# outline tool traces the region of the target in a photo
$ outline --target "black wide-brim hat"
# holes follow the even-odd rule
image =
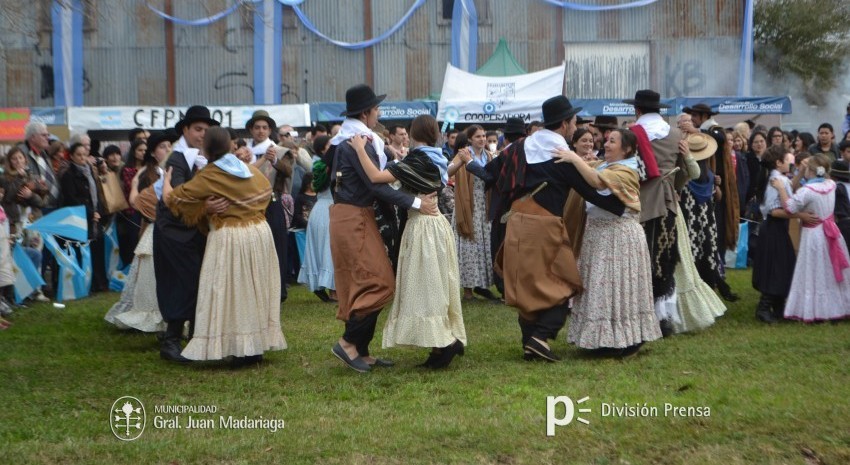
[[[367,84],[360,84],[346,90],[346,110],[339,115],[342,116],[355,116],[372,108],[379,105],[386,97],[386,95],[376,95],[372,89]]]
[[[698,113],[699,114],[706,114],[710,116],[718,115],[718,112],[712,111],[711,107],[704,103],[699,103],[691,107],[684,107],[682,111],[683,113],[690,114]]]
[[[246,129],[250,131],[255,123],[261,120],[266,121],[270,128],[270,130],[274,130],[277,126],[275,120],[269,116],[268,112],[264,110],[258,110],[253,112],[252,116],[246,123]]]
[[[183,118],[177,122],[174,129],[176,130],[178,134],[182,134],[182,129],[187,125],[197,122],[204,122],[211,126],[218,126],[220,125],[219,121],[211,118],[210,110],[206,106],[197,105],[189,107]]]
[[[616,116],[597,116],[591,126],[604,130],[611,130],[619,128],[618,121]]]
[[[571,118],[581,111],[583,107],[573,107],[569,100],[566,96],[560,95],[546,100],[542,105],[543,119],[543,125],[548,126]]]
[[[833,180],[843,182],[850,182],[850,164],[846,161],[842,159],[833,162],[831,166],[830,176]]]
[[[163,131],[153,134],[148,138],[147,143],[147,147],[146,154],[152,153],[161,142],[167,141],[173,143],[180,138],[180,135],[173,129],[170,128]]]
[[[669,108],[670,106],[666,104],[660,103],[660,94],[652,90],[646,89],[644,90],[638,90],[635,95],[635,99],[629,99],[623,100],[623,102],[638,107],[653,109]]]
[[[504,135],[526,135],[526,129],[524,121],[520,118],[512,117],[506,120],[506,124],[503,131]]]

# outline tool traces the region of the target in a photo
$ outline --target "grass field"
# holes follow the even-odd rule
[[[0,462],[58,464],[189,463],[230,464],[274,463],[293,464],[550,464],[850,464],[850,323],[809,325],[787,323],[767,327],[753,318],[757,295],[749,286],[750,272],[730,272],[730,284],[742,297],[715,325],[702,333],[677,336],[647,344],[637,357],[621,360],[590,357],[566,344],[563,331],[553,347],[565,360],[557,364],[522,361],[515,314],[505,306],[476,303],[463,308],[470,343],[466,354],[445,371],[435,372],[414,367],[425,359],[427,350],[380,350],[380,328],[373,352],[397,361],[396,367],[360,375],[344,367],[329,351],[343,328],[334,318],[335,309],[301,288],[293,288],[281,316],[289,347],[287,351],[270,353],[259,367],[236,370],[209,364],[183,366],[160,361],[154,336],[116,330],[101,319],[118,295],[108,294],[70,303],[61,311],[44,304],[15,312],[12,329],[0,332],[0,396],[5,404],[0,411]],[[213,405],[218,413],[192,416],[217,421],[218,416],[283,419],[284,430],[174,429],[154,427],[155,406]],[[143,436],[132,442],[118,441],[109,428],[110,407],[121,396],[136,396],[146,407],[147,421]],[[546,435],[547,396],[590,397],[581,416],[590,421],[558,427],[553,438]],[[602,404],[657,407],[658,417],[603,416]],[[710,408],[710,417],[665,417],[664,404]]]

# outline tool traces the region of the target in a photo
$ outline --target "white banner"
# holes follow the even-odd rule
[[[83,132],[89,130],[127,130],[138,127],[150,130],[161,130],[173,127],[182,117],[188,107],[171,107],[140,106],[136,107],[68,107],[68,126],[72,132]],[[310,127],[310,113],[308,104],[291,104],[289,105],[247,106],[215,106],[210,108],[212,118],[220,121],[222,126],[237,129],[243,129],[255,110],[266,110],[278,125],[288,124],[297,127]]]
[[[441,97],[438,107],[438,120],[456,123],[504,123],[508,117],[518,117],[527,122],[534,120],[542,120],[542,104],[546,99],[562,94],[564,82],[565,64],[533,73],[504,77],[494,77],[482,76],[465,72],[447,63]]]

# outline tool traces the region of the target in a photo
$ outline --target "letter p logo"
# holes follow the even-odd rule
[[[574,417],[574,405],[569,396],[547,396],[547,407],[546,411],[547,421],[547,436],[555,436],[555,426],[565,426],[571,423]],[[564,413],[562,417],[556,419],[556,409],[559,404],[564,405]]]

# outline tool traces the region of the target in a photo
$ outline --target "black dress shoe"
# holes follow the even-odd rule
[[[669,319],[665,319],[660,321],[660,329],[663,337],[668,337],[674,334],[674,328],[672,323]]]
[[[499,298],[488,289],[480,287],[473,288],[473,293],[492,301],[499,301]]]
[[[258,355],[239,357],[234,357],[231,361],[231,367],[236,368],[240,368],[253,365],[257,365],[263,361],[263,355],[262,354]]]
[[[417,365],[418,367],[431,368],[433,364],[434,363],[440,358],[441,354],[440,352],[436,352],[432,351],[433,352],[430,352],[428,357],[425,362],[419,365]]]
[[[330,301],[330,297],[324,289],[320,289],[313,292],[321,301],[326,303]]]
[[[395,366],[395,362],[391,360],[378,358],[375,358],[375,362],[370,364],[369,365],[367,361],[367,364],[372,367],[380,367],[387,368]]]
[[[532,337],[525,345],[525,349],[526,349],[546,360],[552,362],[556,362],[562,360],[557,356],[548,348]]]
[[[620,351],[620,357],[624,358],[633,356],[637,354],[643,344],[644,343],[639,343],[625,348]]]
[[[181,363],[189,363],[191,360],[181,355],[182,349],[179,340],[180,339],[168,338],[161,343],[160,356],[164,360]]]
[[[359,356],[353,359],[350,358],[338,342],[332,349],[332,353],[350,368],[360,373],[364,373],[370,371],[371,367]]]
[[[440,369],[448,367],[456,355],[464,356],[465,352],[464,345],[459,340],[455,340],[452,344],[442,349],[438,359],[431,364],[430,368],[435,369]]]
[[[718,290],[720,294],[723,299],[729,302],[734,302],[739,300],[741,298],[737,294],[733,293],[729,285],[724,280],[720,280],[718,284]]]
[[[535,353],[528,350],[526,350],[523,355],[523,359],[526,361],[541,361],[546,360]]]

